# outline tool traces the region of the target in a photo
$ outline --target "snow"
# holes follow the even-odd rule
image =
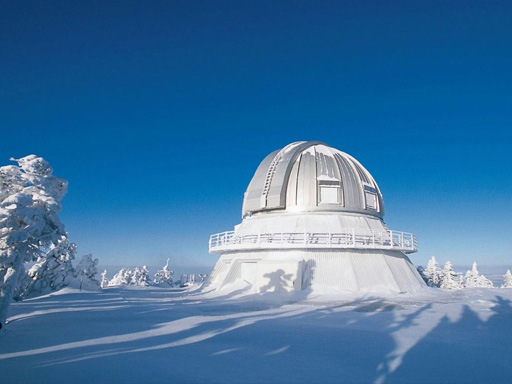
[[[2,384],[34,382],[43,383],[183,382],[233,382],[237,383],[312,382],[338,383],[349,382],[401,382],[422,383],[508,382],[512,376],[512,366],[509,361],[512,351],[512,289],[478,288],[447,291],[428,287],[422,295],[353,296],[339,292],[301,292],[294,294],[247,294],[247,285],[239,281],[223,292],[201,292],[196,285],[186,290],[156,287],[135,287],[109,288],[99,292],[82,292],[69,288],[47,295],[12,304],[9,321],[0,334],[0,368]]]

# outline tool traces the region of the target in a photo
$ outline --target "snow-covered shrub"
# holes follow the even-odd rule
[[[505,274],[503,275],[504,279],[504,284],[500,287],[503,288],[512,288],[512,275],[510,271],[511,270],[507,270]]]
[[[109,280],[108,279],[106,275],[107,275],[107,271],[106,269],[101,273],[100,278],[101,278],[100,282],[100,286],[102,289],[108,287]]]
[[[480,275],[477,269],[477,264],[475,261],[472,266],[472,270],[468,270],[465,276],[464,287],[472,288],[474,287],[493,288],[493,283],[483,275]]]
[[[18,286],[20,274],[24,272],[24,263],[43,257],[46,250],[50,249],[52,244],[56,244],[67,235],[57,213],[61,210],[61,201],[67,190],[67,182],[52,175],[53,171],[47,161],[33,154],[17,160],[18,166],[10,166],[0,167],[0,326],[5,323],[9,307]]]
[[[129,285],[136,286],[149,286],[149,272],[146,266],[141,267],[143,268],[137,267],[133,271],[129,269],[123,268],[109,281],[108,286],[112,287],[117,286],[125,286]]]
[[[169,260],[168,258],[166,263],[162,269],[157,271],[154,276],[154,284],[157,285],[167,285],[171,286],[173,285],[173,281],[172,277],[174,273],[173,271],[169,269]]]
[[[70,243],[66,236],[62,236],[56,243],[51,245],[49,251],[44,255],[38,258],[37,262],[30,268],[27,274],[26,285],[20,293],[19,297],[27,297],[34,294],[43,294],[61,289],[73,283],[75,276],[75,271],[72,265],[72,261],[75,257],[77,247],[74,243]]]
[[[447,261],[444,266],[441,275],[441,283],[440,287],[443,289],[461,289],[462,287],[461,281],[459,274],[453,271],[452,265],[450,261]]]
[[[87,254],[82,257],[76,269],[75,273],[76,281],[80,289],[91,290],[96,290],[100,289],[100,282],[95,278],[98,273],[97,269],[98,259],[93,259],[92,254]]]
[[[440,287],[441,283],[442,269],[438,265],[436,260],[434,256],[428,261],[427,268],[423,269],[417,268],[420,274],[428,286],[433,287]]]
[[[112,287],[128,285],[128,281],[127,278],[130,278],[131,281],[131,271],[127,270],[124,268],[117,272],[109,282],[107,286]]]
[[[149,286],[149,272],[145,264],[142,268],[136,267],[131,278],[130,285],[141,286]]]

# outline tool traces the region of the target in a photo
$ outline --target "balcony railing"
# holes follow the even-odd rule
[[[389,230],[357,229],[352,228],[338,233],[285,232],[273,233],[244,234],[238,235],[234,230],[210,235],[209,246],[210,253],[221,253],[227,251],[258,249],[296,249],[300,248],[357,249],[374,249],[397,250],[406,253],[412,253],[418,251],[418,242],[416,236],[411,233]]]

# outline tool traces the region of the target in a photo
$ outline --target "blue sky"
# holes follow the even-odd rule
[[[296,140],[319,140],[355,156],[375,177],[384,195],[387,225],[394,229],[415,232],[420,240],[420,251],[411,258],[417,264],[425,263],[431,255],[460,264],[512,264],[512,237],[510,228],[512,173],[512,48],[511,1],[144,1],[109,2],[101,1],[20,1],[0,1],[0,165],[9,164],[9,158],[35,153],[48,159],[58,175],[69,180],[70,186],[61,217],[81,253],[93,253],[105,265],[160,265],[169,256],[175,265],[192,268],[213,266],[217,256],[207,254],[208,235],[230,229],[240,221],[243,193],[260,161],[270,152]]]

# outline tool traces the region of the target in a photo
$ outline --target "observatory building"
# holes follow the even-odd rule
[[[206,284],[220,290],[241,279],[250,285],[255,292],[281,292],[297,290],[332,288],[348,291],[371,291],[406,292],[423,288],[425,284],[407,256],[418,250],[417,239],[413,234],[388,229],[383,221],[384,207],[382,196],[378,186],[369,172],[352,156],[320,142],[293,142],[269,154],[258,167],[244,195],[242,214],[243,220],[234,230],[212,235],[209,242],[209,251],[220,256]]]

